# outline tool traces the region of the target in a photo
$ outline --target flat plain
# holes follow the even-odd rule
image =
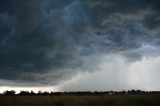
[[[95,96],[73,96],[64,95],[60,96],[0,96],[0,106],[160,106],[160,95],[121,95]]]

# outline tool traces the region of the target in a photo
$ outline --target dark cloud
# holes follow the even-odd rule
[[[0,79],[27,82],[50,83],[51,78],[54,84],[55,84],[59,81],[71,76],[79,71],[86,70],[92,70],[96,62],[92,61],[98,61],[98,58],[89,58],[96,55],[118,53],[130,58],[138,59],[144,56],[136,50],[142,47],[142,45],[147,44],[154,46],[159,44],[158,32],[160,16],[159,15],[159,6],[160,2],[156,0],[151,1],[147,0],[141,0],[137,1],[129,0],[124,0],[120,1],[116,0],[104,0],[100,1],[92,0],[45,0],[47,1],[39,0],[1,0],[0,3]],[[134,52],[127,52],[133,50]]]
[[[154,29],[152,30],[156,29],[159,29],[160,25],[160,18],[159,14],[149,14],[151,15],[146,15],[143,21],[145,26],[149,29]]]

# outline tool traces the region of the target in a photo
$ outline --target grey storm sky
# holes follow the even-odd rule
[[[59,89],[64,90],[112,90],[137,88],[142,89],[160,90],[159,77],[160,73],[159,69],[160,57],[160,0],[1,0],[0,3],[0,87],[7,86],[31,87],[44,86],[59,86]]]

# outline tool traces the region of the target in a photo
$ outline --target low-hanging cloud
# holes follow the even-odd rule
[[[31,83],[58,84],[58,82],[64,80],[73,76],[80,71],[96,71],[96,65],[101,61],[99,57],[100,55],[116,54],[124,56],[126,60],[133,61],[138,60],[145,56],[153,57],[159,55],[159,50],[158,52],[160,41],[159,33],[160,19],[160,7],[159,9],[160,2],[157,0],[141,0],[137,1],[129,0],[124,0],[120,1],[114,0],[60,0],[26,0],[28,1],[20,0],[1,0],[0,3],[0,79],[23,83]],[[154,54],[153,55],[151,50],[153,50]]]

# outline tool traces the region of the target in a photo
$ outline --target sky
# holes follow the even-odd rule
[[[13,89],[18,92],[21,90],[33,90],[37,92],[39,90],[46,91],[95,91],[118,90],[140,89],[143,90],[160,90],[160,69],[160,1],[158,0],[0,0],[0,92]]]

